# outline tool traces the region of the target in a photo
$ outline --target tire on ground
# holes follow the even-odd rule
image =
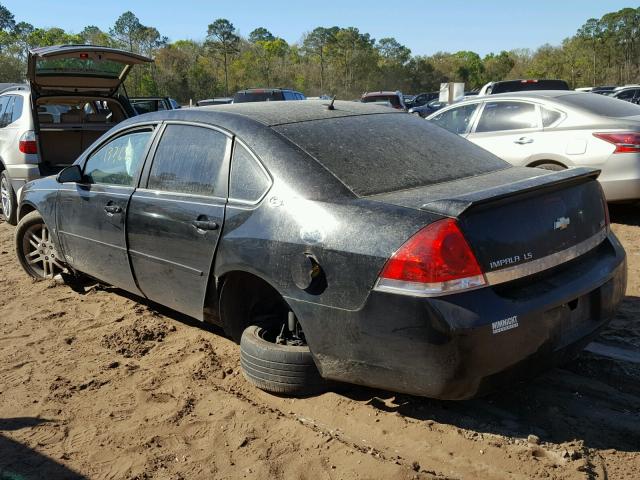
[[[264,339],[265,330],[257,326],[249,326],[243,332],[240,344],[241,366],[245,378],[256,387],[269,392],[297,396],[304,396],[320,393],[329,388],[329,382],[322,378],[314,362],[308,346],[291,346],[275,344]]]
[[[8,195],[8,199],[11,207],[8,216],[6,211],[2,213],[4,217],[6,222],[14,226],[17,224],[17,202],[16,195],[14,191],[9,177],[6,171],[2,171],[0,175],[0,180],[5,186]]]
[[[550,163],[543,163],[533,166],[536,168],[538,168],[553,171],[559,171],[564,170],[567,168],[564,166],[559,164],[548,162]]]

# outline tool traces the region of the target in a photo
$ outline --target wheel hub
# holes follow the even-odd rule
[[[64,265],[60,262],[58,253],[52,241],[47,225],[41,224],[32,227],[26,232],[23,241],[25,247],[24,252],[25,260],[37,274],[43,278],[52,278],[58,273],[64,270]]]

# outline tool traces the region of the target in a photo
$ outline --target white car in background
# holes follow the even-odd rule
[[[537,91],[485,96],[451,105],[429,116],[427,120],[463,137],[514,165],[558,170],[578,166],[594,167],[601,170],[600,180],[608,201],[628,201],[640,199],[640,106],[598,94],[569,91]]]

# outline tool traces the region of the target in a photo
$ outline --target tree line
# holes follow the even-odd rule
[[[638,82],[640,75],[640,8],[626,8],[587,20],[577,32],[557,46],[546,44],[535,50],[521,49],[491,53],[482,57],[473,51],[439,52],[429,56],[412,55],[411,50],[391,37],[376,39],[354,27],[318,27],[304,34],[300,42],[291,44],[262,27],[256,28],[246,37],[240,35],[228,19],[218,19],[209,24],[204,41],[184,40],[170,41],[154,27],[144,25],[132,11],[124,12],[106,32],[92,24],[76,34],[60,28],[39,28],[23,21],[17,21],[9,10],[0,3],[0,82],[19,82],[25,80],[27,51],[35,47],[62,44],[81,43],[117,47],[155,58],[155,63],[134,68],[126,83],[129,95],[169,95],[182,102],[232,94],[239,89],[271,86],[290,87],[310,95],[331,94],[345,99],[358,98],[364,91],[383,90],[401,90],[407,94],[436,90],[441,82],[456,81],[465,82],[467,89],[480,88],[486,81],[522,78],[558,78],[567,80],[572,87]]]

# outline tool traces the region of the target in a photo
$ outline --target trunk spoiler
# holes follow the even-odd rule
[[[599,176],[600,170],[584,167],[578,167],[536,176],[489,188],[478,190],[456,193],[455,191],[423,204],[420,208],[421,210],[451,217],[458,217],[470,207],[496,201],[516,194],[520,194],[543,188],[549,188],[561,184],[578,182],[588,178],[595,179]]]

